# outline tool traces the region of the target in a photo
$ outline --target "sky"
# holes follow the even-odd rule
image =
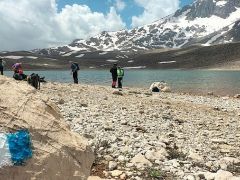
[[[115,31],[123,29],[129,29],[141,26],[155,21],[174,12],[185,5],[192,3],[193,0],[16,0],[0,0],[0,22],[1,26],[0,31],[0,51],[27,50],[38,48],[45,48],[69,44],[75,39],[85,39],[98,34],[104,31]]]

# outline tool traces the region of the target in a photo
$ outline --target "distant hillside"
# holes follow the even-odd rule
[[[69,69],[69,61],[74,61],[78,62],[81,68],[105,69],[111,67],[114,62],[116,62],[123,67],[134,68],[163,69],[181,69],[204,68],[231,68],[240,69],[240,43],[228,43],[230,44],[225,44],[209,46],[191,46],[186,48],[170,49],[157,49],[145,51],[133,52],[126,52],[114,51],[108,52],[98,51],[83,53],[78,53],[73,55],[65,56],[54,56],[38,55],[34,53],[30,52],[5,52],[0,54],[7,62],[7,67],[10,68],[13,63],[18,62],[22,62],[25,69],[40,69],[44,70],[51,69]]]

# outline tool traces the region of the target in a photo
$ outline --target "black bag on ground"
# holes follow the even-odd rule
[[[152,90],[152,92],[160,92],[159,88],[155,87],[153,87]]]
[[[40,89],[40,78],[38,74],[32,73],[28,78],[28,83],[37,89]]]

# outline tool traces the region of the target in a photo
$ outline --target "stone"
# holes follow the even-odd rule
[[[198,154],[194,152],[189,151],[191,152],[189,153],[188,158],[189,158],[195,162],[203,162],[204,161],[203,157]]]
[[[240,98],[240,94],[236,94],[235,96],[234,94],[234,98]]]
[[[66,102],[62,99],[61,98],[58,102],[58,104],[62,105],[63,104]]]
[[[165,86],[165,87],[161,89],[161,92],[171,92],[171,88],[169,86]]]
[[[118,90],[114,90],[112,94],[116,95],[123,96],[123,93],[122,92]]]
[[[108,161],[112,161],[113,159],[113,157],[109,155],[104,156],[105,160]]]
[[[217,164],[221,167],[222,170],[227,170],[228,168],[228,166],[233,165],[240,163],[240,160],[236,158],[230,157],[223,157],[225,158],[221,158],[218,162],[217,160]]]
[[[162,161],[167,159],[166,156],[167,158],[168,154],[165,148],[161,148],[161,149],[154,151],[156,150],[150,150],[145,153],[145,156],[148,160],[153,161],[157,160]]]
[[[136,166],[141,167],[145,167],[145,166],[149,167],[150,166],[151,168],[152,164],[149,160],[148,161],[145,157],[145,156],[140,153],[138,154],[132,158],[131,162]]]
[[[227,180],[240,180],[240,176],[236,177],[231,177]]]
[[[118,158],[119,163],[120,162],[123,162],[127,159],[123,156],[121,154]]]
[[[214,180],[215,178],[216,173],[207,172],[203,174],[205,175],[204,176],[206,180]]]
[[[97,176],[90,176],[90,178],[89,176],[87,180],[103,180],[103,179]]]
[[[110,171],[111,176],[116,177],[120,177],[118,176],[122,175],[123,171],[117,170],[113,170],[115,171]]]
[[[215,176],[215,180],[227,180],[233,177],[233,174],[232,173],[227,171],[220,170],[218,171],[217,172]]]
[[[121,176],[120,174],[120,179],[122,180],[126,180],[127,178],[126,174],[124,172]]]
[[[211,141],[214,143],[222,144],[226,144],[227,143],[226,140],[222,139],[212,139]]]
[[[155,82],[151,84],[150,88],[149,88],[152,93],[154,89],[157,89],[161,91],[159,92],[170,92],[171,90],[169,86],[166,84],[168,83],[166,83],[162,81],[163,82]]]
[[[195,179],[193,175],[189,175],[184,179],[189,180],[195,180]]]
[[[116,162],[112,161],[110,161],[108,165],[108,169],[111,171],[117,169],[118,164]]]
[[[213,92],[209,92],[208,91],[207,95],[211,96],[215,94]]]

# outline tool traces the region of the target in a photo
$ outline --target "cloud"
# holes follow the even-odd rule
[[[106,14],[96,12],[92,12],[88,6],[84,5],[67,5],[58,13],[56,0],[42,0],[38,1],[34,0],[0,0],[0,22],[1,26],[0,31],[0,50],[22,50],[47,47],[66,44],[77,38],[87,38],[97,34],[104,30],[109,31],[113,31],[125,28],[125,24],[117,13],[115,7],[111,7],[109,12]]]
[[[121,11],[125,9],[126,5],[124,1],[120,0],[116,0],[115,5],[115,6],[118,11]]]
[[[131,26],[134,27],[141,26],[152,22],[160,19],[172,13],[173,13],[179,8],[179,4],[180,4],[179,0],[134,0],[137,5],[143,8],[144,8],[144,10],[142,14],[138,16],[133,16],[132,18],[132,22]]]

